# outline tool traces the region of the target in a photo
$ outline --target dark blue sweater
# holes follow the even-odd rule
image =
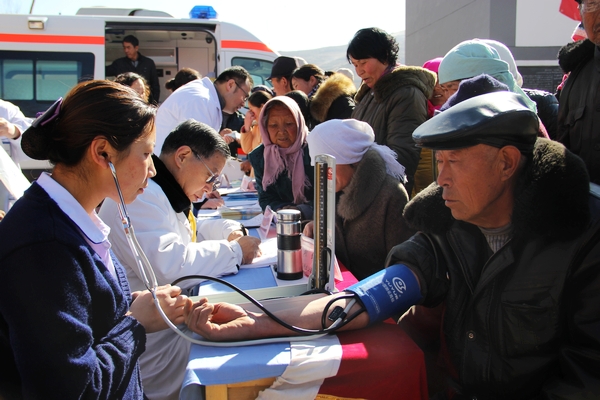
[[[124,270],[113,256],[117,279],[112,276],[99,257],[86,242],[78,228],[38,184],[34,183],[0,223],[0,378],[0,398],[59,399],[142,399],[143,395],[137,360],[145,349],[145,329],[134,318],[125,316],[131,297]]]

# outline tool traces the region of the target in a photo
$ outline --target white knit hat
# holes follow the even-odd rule
[[[347,165],[356,163],[362,160],[365,153],[370,149],[376,150],[385,161],[387,173],[404,182],[406,181],[405,168],[396,160],[397,154],[387,146],[378,145],[374,141],[374,132],[370,125],[364,122],[353,119],[340,120],[333,119],[322,123],[318,125],[308,134],[307,139],[312,164],[314,165],[316,156],[326,154],[335,157],[337,165]]]

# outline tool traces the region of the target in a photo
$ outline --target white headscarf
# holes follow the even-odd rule
[[[406,182],[405,168],[396,160],[397,154],[387,146],[379,145],[374,142],[374,134],[373,130],[369,124],[365,122],[353,119],[339,120],[334,119],[322,123],[316,126],[307,137],[311,162],[314,166],[316,156],[326,154],[333,156],[336,160],[336,164],[343,165],[353,164],[361,161],[365,153],[370,149],[376,150],[385,162],[387,173],[404,183]]]

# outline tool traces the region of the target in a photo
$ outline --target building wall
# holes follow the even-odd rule
[[[557,54],[560,47],[570,41],[570,35],[578,23],[559,13],[560,0],[406,0],[406,65],[421,65],[427,60],[445,55],[447,51],[462,41],[475,38],[487,38],[500,41],[509,47],[524,78],[524,86],[553,91],[562,78],[562,74],[556,60]]]

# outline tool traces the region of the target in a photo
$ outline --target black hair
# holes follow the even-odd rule
[[[398,44],[395,38],[386,32],[378,28],[365,28],[358,31],[350,42],[347,49],[346,56],[348,62],[351,62],[350,57],[358,60],[370,58],[375,58],[383,64],[394,65],[397,63],[399,48]]]
[[[234,79],[237,84],[240,85],[244,84],[247,79],[252,87],[253,83],[253,79],[246,69],[240,66],[232,66],[232,67],[225,69],[217,78],[215,82],[218,83],[224,83],[230,80],[230,79]]]
[[[189,146],[194,153],[204,159],[210,158],[214,154],[218,152],[222,154],[226,157],[230,156],[229,146],[216,130],[205,124],[191,119],[189,119],[180,124],[169,134],[165,140],[161,150],[161,155],[174,153],[178,149],[183,146]]]
[[[134,36],[132,35],[128,35],[124,37],[122,41],[124,43],[126,42],[131,44],[135,47],[139,46],[139,40]]]
[[[84,157],[86,151],[95,138],[103,137],[119,152],[127,152],[131,144],[144,135],[149,133],[153,129],[156,107],[147,103],[130,87],[106,80],[93,80],[80,83],[70,90],[62,103],[58,117],[44,125],[31,126],[24,132],[21,145],[23,150],[29,157],[39,160],[49,160],[52,164],[77,165]]]
[[[285,94],[285,96],[291,98],[298,104],[299,108],[307,126],[307,127],[312,128],[312,118],[310,112],[310,101],[307,95],[303,92],[299,90],[294,90]],[[272,104],[274,105],[278,103]]]
[[[248,99],[248,103],[256,107],[260,107],[262,106],[273,97],[268,92],[264,91],[256,91],[250,95]]]
[[[306,64],[293,71],[291,78],[303,79],[305,81],[309,81],[311,76],[315,77],[318,83],[322,82],[326,79],[325,72],[315,64]]]
[[[175,77],[166,82],[165,87],[169,90],[174,91],[180,87],[191,81],[201,78],[201,74],[198,71],[191,68],[182,68],[176,73]]]

